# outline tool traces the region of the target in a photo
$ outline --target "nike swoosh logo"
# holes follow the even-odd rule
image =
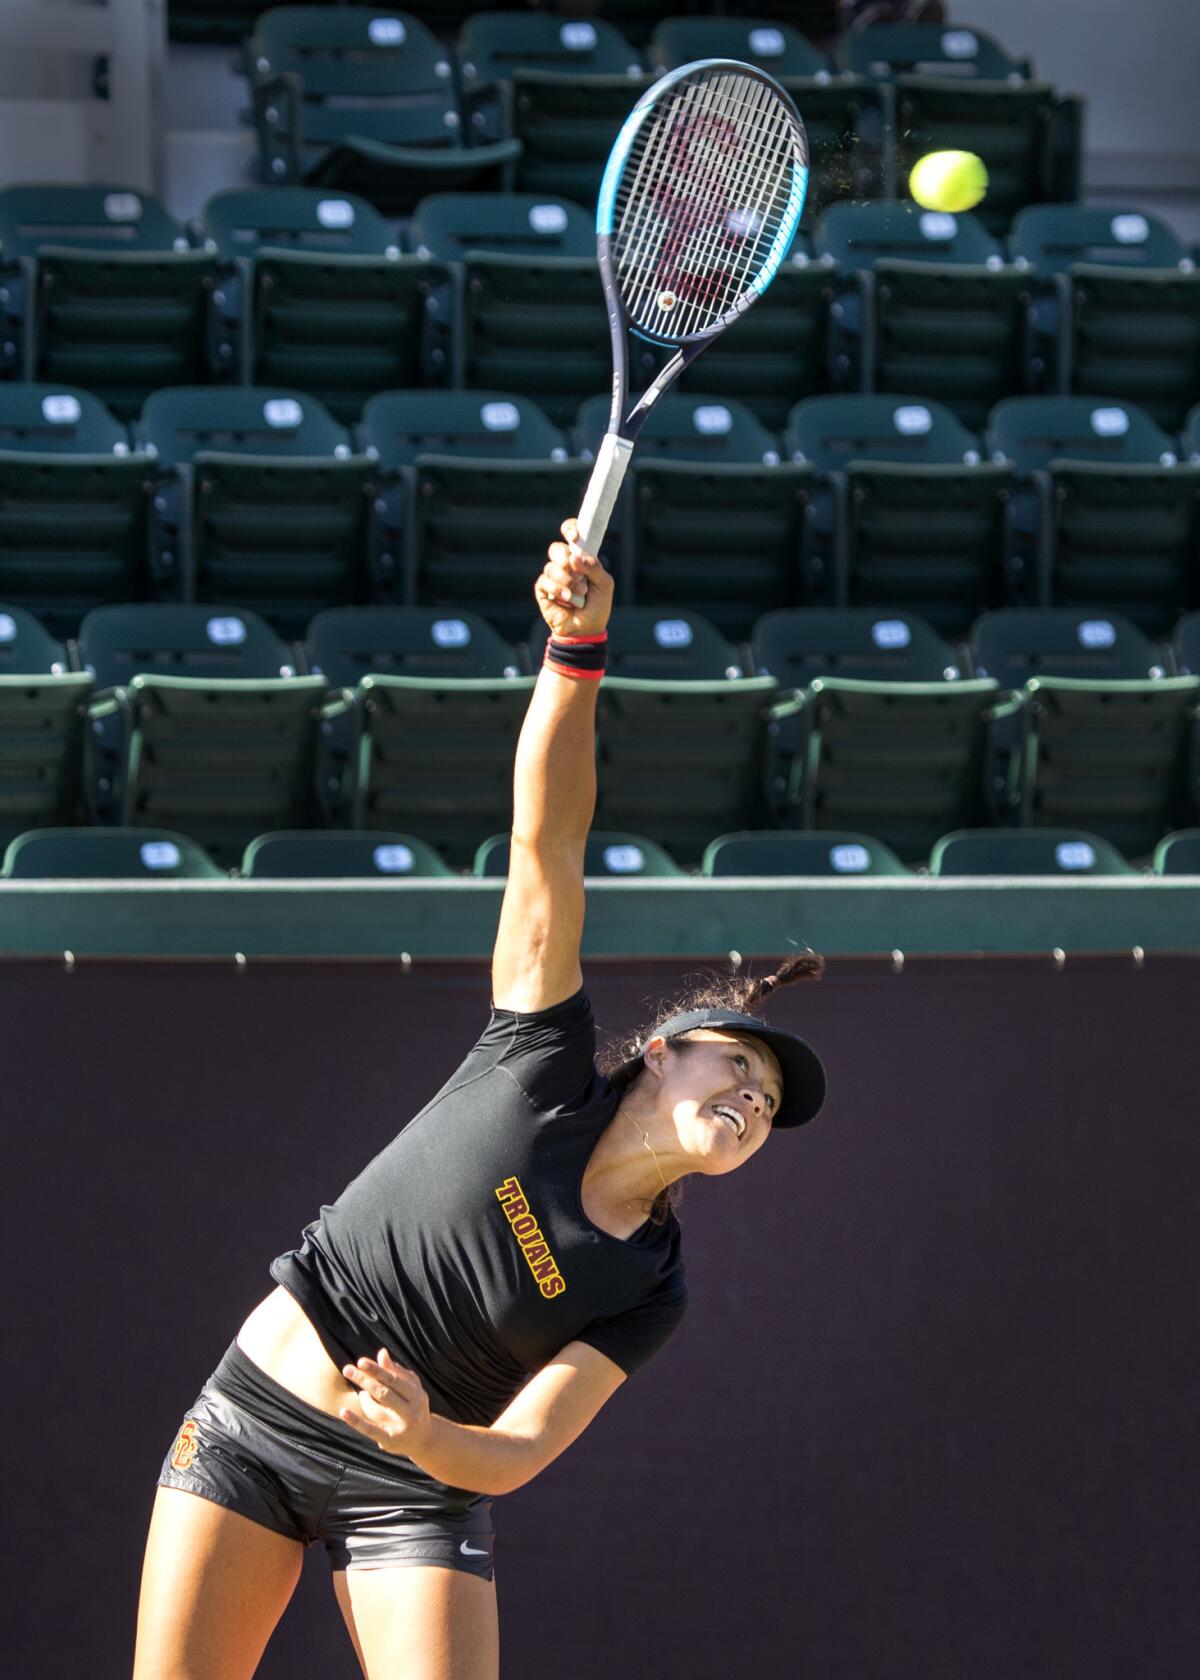
[[[480,1549],[471,1547],[465,1539],[460,1546],[460,1552],[465,1555],[476,1555],[485,1556],[489,1555],[487,1548]]]

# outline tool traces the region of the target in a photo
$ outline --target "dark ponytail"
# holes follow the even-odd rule
[[[597,1056],[597,1067],[624,1096],[643,1070],[640,1061],[627,1068],[662,1023],[677,1015],[710,1008],[752,1014],[780,988],[802,981],[819,979],[824,971],[824,958],[809,948],[786,959],[774,973],[758,978],[739,972],[743,961],[738,953],[730,953],[734,972],[724,975],[711,973],[693,977],[693,983],[672,1000],[660,1002],[650,1023],[629,1036],[605,1046]],[[650,1221],[657,1225],[665,1224],[668,1214],[682,1202],[683,1181],[677,1181],[656,1197],[649,1211]],[[687,1034],[671,1042],[682,1046],[688,1042]]]

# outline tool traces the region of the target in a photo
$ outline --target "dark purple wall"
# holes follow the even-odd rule
[[[1179,1680],[1200,1664],[1197,1189],[1197,961],[1151,957],[1140,972],[1128,960],[924,959],[893,975],[886,963],[836,961],[823,983],[780,996],[774,1018],[806,1029],[827,1060],[832,1097],[808,1132],[778,1135],[743,1172],[690,1188],[683,1210],[692,1304],[684,1330],[546,1474],[496,1505],[504,1680],[677,1680],[742,1674],[776,1680]],[[262,965],[240,976],[216,965],[85,963],[74,974],[33,962],[0,965],[4,1033],[6,1336],[4,1668],[26,1680],[128,1676],[141,1557],[158,1466],[186,1409],[249,1309],[271,1288],[266,1265],[440,1084],[485,1021],[489,990],[481,965]],[[358,1680],[318,1547],[258,1672],[266,1680]],[[700,963],[595,963],[587,976],[602,1027],[623,1031]]]

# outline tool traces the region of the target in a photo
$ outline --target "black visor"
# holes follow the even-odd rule
[[[824,1068],[815,1051],[798,1036],[765,1023],[757,1017],[733,1011],[712,1008],[688,1012],[672,1017],[655,1028],[650,1036],[670,1039],[700,1028],[735,1031],[753,1035],[769,1046],[779,1062],[783,1077],[783,1093],[778,1112],[772,1118],[772,1127],[796,1127],[807,1123],[818,1113],[825,1099],[826,1083]],[[642,1064],[645,1045],[641,1050],[612,1076],[615,1082]]]

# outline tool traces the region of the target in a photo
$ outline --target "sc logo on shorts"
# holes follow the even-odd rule
[[[197,1424],[189,1418],[183,1426],[175,1442],[170,1459],[171,1467],[177,1470],[186,1471],[191,1467],[199,1449],[199,1442],[197,1438]]]

